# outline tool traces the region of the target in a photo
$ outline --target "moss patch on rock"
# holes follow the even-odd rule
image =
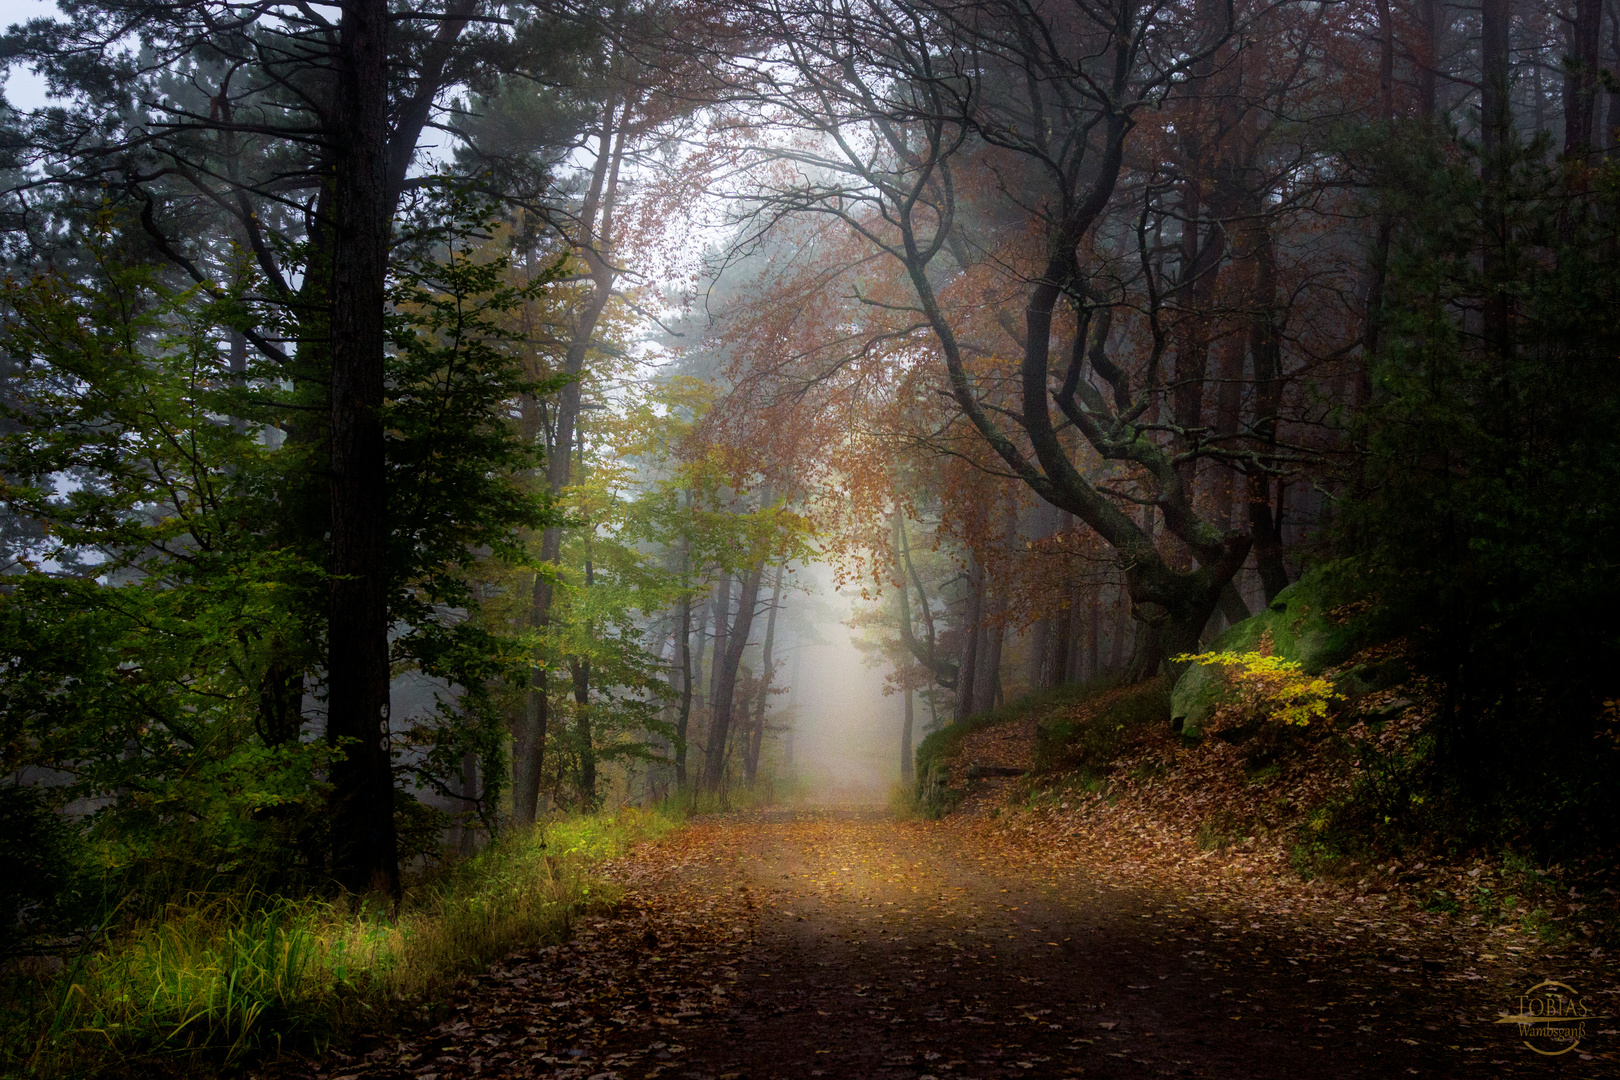
[[[1262,612],[1229,628],[1214,641],[1208,651],[1242,653],[1255,651],[1269,631],[1273,654],[1299,663],[1307,674],[1317,674],[1343,661],[1370,642],[1372,604],[1367,597],[1359,566],[1347,559],[1314,568],[1281,592]],[[1222,669],[1195,663],[1179,678],[1172,693],[1171,710],[1172,728],[1188,735],[1196,734],[1206,718],[1234,692]]]

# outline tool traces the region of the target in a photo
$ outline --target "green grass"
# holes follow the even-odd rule
[[[396,913],[381,905],[265,896],[199,896],[169,906],[159,917],[87,943],[55,977],[13,976],[0,1015],[0,1071],[15,1077],[86,1077],[146,1074],[203,1075],[237,1067],[280,1049],[314,1050],[364,1027],[376,1028],[409,1013],[432,1012],[459,976],[488,966],[509,952],[564,938],[578,914],[617,902],[616,889],[590,876],[593,865],[669,828],[677,819],[667,812],[627,810],[563,819],[503,838],[478,854],[410,887]]]

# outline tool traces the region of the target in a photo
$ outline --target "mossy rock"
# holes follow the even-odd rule
[[[1314,568],[1279,594],[1264,611],[1225,630],[1211,645],[1208,651],[1242,653],[1255,651],[1268,630],[1273,654],[1300,663],[1305,672],[1313,675],[1343,661],[1370,642],[1369,604],[1359,566],[1347,559]],[[1194,663],[1176,682],[1171,701],[1172,728],[1193,736],[1216,707],[1228,700],[1232,690],[1222,670]]]

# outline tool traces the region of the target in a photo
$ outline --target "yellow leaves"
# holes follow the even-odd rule
[[[1330,701],[1342,699],[1329,679],[1321,676],[1307,676],[1299,663],[1259,652],[1238,653],[1218,652],[1176,656],[1175,663],[1193,662],[1226,668],[1243,691],[1246,703],[1255,710],[1285,723],[1302,726],[1327,717]]]

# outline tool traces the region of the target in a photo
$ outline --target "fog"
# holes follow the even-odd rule
[[[791,737],[791,763],[780,766],[806,803],[840,805],[884,803],[900,776],[903,703],[899,694],[884,695],[884,679],[890,669],[887,661],[868,666],[869,653],[858,648],[852,640],[859,632],[847,626],[858,591],[853,596],[835,591],[831,574],[825,566],[812,564],[793,575],[805,591],[790,593],[783,613],[795,632],[779,676],[791,687],[783,708],[792,731],[779,737],[777,761],[785,760]]]

